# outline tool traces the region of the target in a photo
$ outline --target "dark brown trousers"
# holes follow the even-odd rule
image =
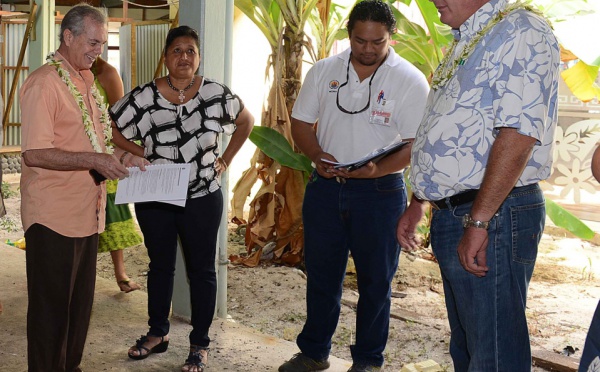
[[[82,357],[92,309],[96,275],[96,264],[98,241],[98,234],[82,238],[72,238],[63,236],[40,224],[34,224],[25,232],[26,248],[26,263],[28,294],[27,335],[28,341],[28,372],[67,372],[80,371],[79,367]]]

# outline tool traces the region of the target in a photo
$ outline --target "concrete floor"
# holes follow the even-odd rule
[[[97,277],[95,300],[89,333],[81,367],[85,372],[108,371],[179,371],[188,353],[188,334],[192,327],[182,321],[173,318],[171,328],[169,349],[166,353],[152,355],[143,361],[134,361],[127,357],[127,350],[141,334],[145,334],[147,329],[146,292],[138,291],[127,294],[115,292],[115,282]],[[214,319],[210,335],[212,342],[209,356],[207,372],[228,371],[240,372],[251,371],[276,371],[279,365],[298,351],[294,343],[264,335],[233,321],[222,319]],[[4,307],[0,317],[0,372],[27,371],[26,350],[26,326],[27,296],[24,251],[0,243],[0,301]],[[328,371],[339,372],[346,371],[352,363],[331,356],[332,365]]]

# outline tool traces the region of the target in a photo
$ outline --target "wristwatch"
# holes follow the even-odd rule
[[[465,214],[463,217],[462,221],[463,225],[463,228],[475,227],[476,228],[486,229],[487,230],[489,226],[489,221],[485,221],[473,220],[473,219],[470,214]]]

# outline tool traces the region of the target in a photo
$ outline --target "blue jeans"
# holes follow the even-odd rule
[[[307,186],[303,206],[303,215],[305,244],[304,249],[307,278],[307,319],[302,331],[296,340],[301,351],[311,358],[320,359],[328,357],[331,347],[331,339],[338,323],[343,283],[349,253],[352,254],[356,269],[358,288],[360,295],[357,307],[356,330],[356,343],[350,347],[354,362],[382,365],[385,346],[387,342],[390,312],[391,282],[397,269],[400,251],[395,234],[397,221],[406,207],[406,193],[402,174],[393,174],[376,179],[349,179],[344,183],[338,183],[335,179],[324,179],[314,172]]]
[[[596,363],[600,363],[600,301],[593,316],[591,324],[587,335],[583,352],[580,362],[578,372],[593,372],[590,368],[592,362]]]
[[[537,184],[514,188],[491,220],[488,232],[487,263],[489,270],[485,277],[480,278],[465,271],[460,264],[456,250],[463,233],[462,216],[470,212],[473,203],[467,203],[447,210],[434,210],[431,229],[431,241],[434,253],[440,265],[451,332],[450,353],[453,360],[455,371],[484,372],[500,371],[518,372],[531,370],[531,353],[525,311],[528,285],[532,275],[537,254],[537,248],[543,232],[545,220],[545,202],[542,192]]]

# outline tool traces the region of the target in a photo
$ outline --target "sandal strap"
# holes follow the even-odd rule
[[[141,355],[142,355],[141,349],[144,349],[146,351],[145,354],[148,354],[150,351],[151,350],[145,347],[140,345],[136,345],[135,347],[137,350],[140,356]]]
[[[185,362],[185,364],[190,365],[200,366],[200,364],[204,365],[203,361],[201,360],[203,359],[201,355],[197,354],[190,353],[188,356],[188,357]]]
[[[201,346],[195,345],[190,345],[190,348],[194,348],[192,352],[191,350],[185,362],[185,365],[194,366],[195,366],[202,369],[206,368],[206,365],[203,360],[204,358],[200,351],[204,350],[207,351],[207,355],[210,348],[208,347]]]
[[[146,351],[145,355],[146,354],[150,352],[150,351],[151,350],[143,345],[150,341],[148,337],[148,335],[141,335],[139,339],[136,342],[135,348],[137,349],[139,354],[141,355],[142,353],[142,349]],[[155,336],[157,337],[161,337],[161,339],[160,343],[164,343],[164,337],[166,336]]]
[[[135,341],[137,342],[136,343],[134,347],[137,349],[139,355],[142,355],[142,349],[146,351],[145,352],[144,354],[148,354],[150,351],[151,350],[144,346],[143,346],[145,343],[149,341],[147,335],[141,335],[139,339]]]
[[[199,368],[206,368],[206,364],[202,361],[202,357],[201,356],[193,355],[195,356],[189,355],[185,362],[185,365],[191,366],[195,366]]]

